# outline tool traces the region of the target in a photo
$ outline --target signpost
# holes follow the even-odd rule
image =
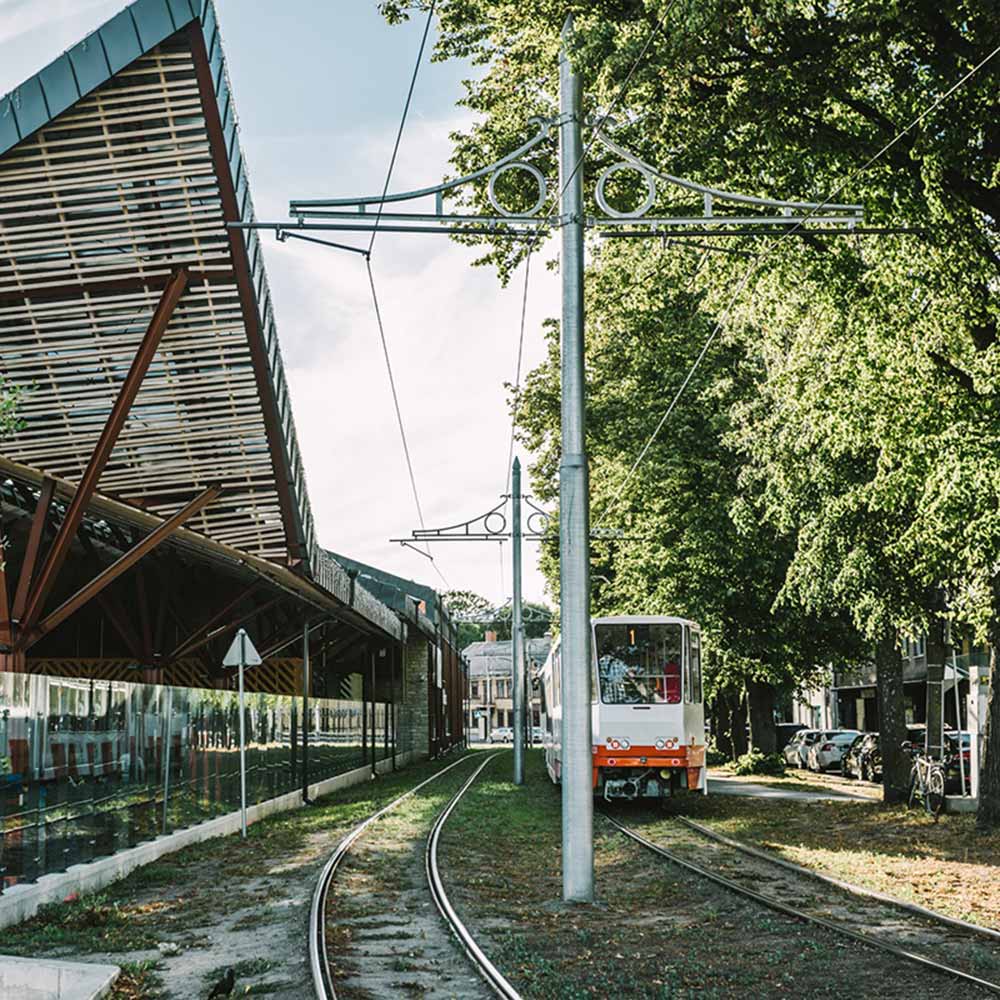
[[[247,833],[246,804],[245,715],[244,682],[244,667],[260,665],[262,660],[245,630],[240,628],[223,661],[223,667],[238,667],[239,727],[240,778],[241,800],[241,837],[245,840]]]

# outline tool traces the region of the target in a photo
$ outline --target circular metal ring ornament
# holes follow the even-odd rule
[[[625,160],[607,167],[599,178],[596,186],[595,199],[602,210],[609,216],[615,218],[638,218],[646,214],[655,202],[657,193],[655,179],[645,170]],[[611,176],[624,170],[634,170],[642,176],[646,183],[647,193],[645,200],[637,209],[630,211],[621,211],[614,209],[607,203],[605,195],[605,186]]]
[[[489,534],[501,534],[505,532],[507,525],[505,516],[500,511],[493,511],[486,515],[483,522],[485,531]],[[499,527],[495,526],[497,522],[490,519],[498,519]]]
[[[527,531],[532,534],[542,535],[547,531],[549,518],[547,514],[537,511],[528,515],[526,522]]]
[[[514,161],[499,168],[491,175],[488,187],[488,196],[491,204],[497,212],[506,217],[525,216],[532,216],[538,213],[543,206],[547,197],[547,183],[542,173],[535,167],[528,163],[520,161]],[[526,171],[534,177],[539,193],[537,201],[531,208],[524,212],[510,212],[500,204],[496,196],[495,185],[501,175],[515,169],[521,169]]]

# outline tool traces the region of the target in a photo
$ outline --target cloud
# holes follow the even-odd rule
[[[404,537],[418,525],[364,263],[360,256],[291,241],[280,245],[266,241],[266,257],[299,438],[320,539],[327,546],[398,573],[439,584],[431,566],[415,552],[388,544],[389,537]],[[492,270],[470,266],[480,252],[437,235],[401,235],[379,234],[372,265],[405,427],[427,527],[444,526],[482,514],[496,504],[503,489],[510,423],[503,383],[514,378],[522,291],[520,280],[502,290]],[[431,184],[441,174],[448,149],[447,135],[454,122],[416,122],[406,133],[394,190]],[[500,558],[495,544],[438,544],[435,554],[450,583],[501,598]],[[538,266],[532,269],[524,367],[525,372],[542,359],[541,321],[559,310],[558,277]],[[369,189],[391,150],[392,135],[373,133],[351,144],[351,173],[366,177],[366,189],[337,185],[330,195]],[[526,596],[542,598],[543,584],[530,551],[526,553]],[[510,545],[504,547],[504,596],[510,592]]]
[[[75,44],[127,5],[122,0],[0,0],[0,94],[11,90],[47,64],[61,52]]]

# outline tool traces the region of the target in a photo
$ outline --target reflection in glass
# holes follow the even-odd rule
[[[237,692],[0,672],[0,889],[116,851],[239,808],[239,709]],[[302,787],[302,699],[286,695],[249,693],[245,696],[247,745],[247,800],[252,805]],[[391,755],[388,706],[379,703],[363,727],[361,701],[309,698],[308,780],[313,783],[356,768]]]

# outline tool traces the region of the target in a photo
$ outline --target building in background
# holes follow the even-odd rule
[[[494,729],[513,726],[513,661],[511,640],[497,640],[495,632],[487,631],[485,640],[469,644],[462,652],[468,664],[469,686],[465,701],[466,717],[471,712],[470,728],[473,740],[487,740]],[[531,681],[530,726],[540,726],[540,698],[533,681],[548,655],[552,639],[545,637],[525,640],[526,672]]]

